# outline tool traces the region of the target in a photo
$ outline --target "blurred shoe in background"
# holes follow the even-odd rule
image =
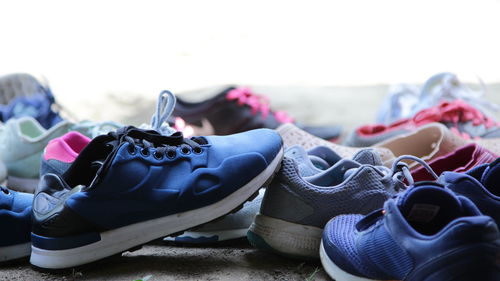
[[[285,123],[294,123],[302,129],[320,138],[333,141],[339,138],[341,131],[341,126],[308,126],[297,123],[288,114],[283,111],[273,111],[270,107],[268,98],[254,93],[250,88],[242,87],[229,87],[220,93],[209,99],[199,102],[189,102],[182,99],[178,98],[173,115],[182,118],[193,130],[193,135],[226,135],[245,131],[258,128],[266,128],[275,129]]]
[[[49,141],[64,134],[70,130],[71,123],[64,121],[59,123],[47,130],[39,124],[37,120],[31,117],[23,117],[16,119],[11,119],[0,128],[0,158],[7,168],[8,175],[7,179],[9,188],[20,191],[33,193],[38,183],[39,175],[40,161],[42,152]]]
[[[29,256],[31,251],[31,215],[33,198],[32,194],[21,193],[10,190],[0,185],[0,262],[4,262]]]
[[[291,147],[297,145],[302,146],[305,150],[311,149],[318,146],[325,146],[331,149],[344,158],[351,158],[363,148],[348,147],[336,144],[322,139],[312,135],[305,131],[299,128],[293,124],[283,124],[277,128],[277,132],[279,133],[283,140],[285,147]],[[387,165],[391,166],[391,162],[395,157],[393,153],[388,149],[382,147],[378,147],[373,149],[375,149],[381,158],[384,163],[390,163]]]
[[[376,122],[383,124],[390,124],[398,120],[410,117],[413,111],[414,106],[419,100],[420,89],[417,85],[403,84],[398,84],[390,87],[389,92],[385,98],[382,105],[379,110],[377,114]]]
[[[459,173],[465,172],[479,165],[492,162],[498,158],[499,156],[475,143],[471,143],[447,154],[433,159],[427,162],[434,172],[438,175],[446,171],[451,171]],[[431,181],[435,178],[422,167],[419,167],[412,171],[412,176],[415,181]]]
[[[58,106],[52,93],[48,86],[44,86],[35,78],[28,74],[12,74],[0,77],[0,100],[3,102],[0,105],[0,119],[4,122],[12,118],[18,118],[28,116],[35,118],[46,130],[62,121],[57,108]]]
[[[349,146],[360,147],[370,146],[392,137],[413,131],[424,125],[435,122],[439,122],[447,126],[451,131],[465,139],[488,138],[500,138],[500,124],[493,119],[485,115],[475,108],[461,100],[450,101],[443,101],[437,106],[421,110],[416,115],[409,119],[403,119],[389,125],[378,124],[361,126],[352,132],[346,139],[344,144]]]
[[[415,131],[391,138],[374,145],[374,147],[379,147],[389,149],[393,154],[395,158],[403,155],[411,155],[419,158],[427,162],[433,159],[450,153],[467,144],[467,141],[453,133],[445,126],[439,123],[431,123],[421,127]],[[410,167],[414,167],[415,163],[411,162]],[[388,163],[392,163],[395,159],[390,159]]]
[[[482,113],[490,116],[499,109],[499,106],[484,99],[485,90],[485,86],[479,78],[482,89],[478,91],[473,90],[461,82],[455,74],[447,72],[436,74],[427,80],[421,88],[415,85],[403,84],[397,85],[390,88],[389,93],[384,100],[382,105],[378,112],[376,120],[377,123],[390,124],[402,119],[410,118],[420,111],[427,108],[433,107],[444,101],[462,100],[481,111]]]

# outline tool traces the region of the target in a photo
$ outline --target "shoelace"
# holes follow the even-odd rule
[[[231,101],[234,100],[240,105],[248,105],[251,109],[254,115],[261,111],[262,116],[265,120],[271,111],[269,104],[269,98],[253,93],[251,89],[247,87],[239,87],[229,91],[226,96],[226,99]],[[286,112],[282,111],[277,111],[273,113],[276,120],[281,123],[290,123],[294,121]]]
[[[10,195],[10,192],[6,187],[2,186],[0,186],[0,188],[3,193],[8,195],[9,193]]]
[[[472,106],[461,100],[458,100],[450,102],[446,101],[439,104],[438,106],[422,110],[414,116],[413,121],[417,124],[423,125],[432,122],[449,122],[455,124],[451,129],[452,131],[466,138],[470,139],[470,135],[464,133],[460,133],[458,123],[472,121],[473,126],[483,125],[487,128],[490,128],[494,126],[498,126],[498,123],[494,120],[488,117]]]
[[[426,82],[422,88],[421,95],[421,100],[427,99],[431,100],[432,104],[436,104],[442,100],[452,100],[461,99],[473,105],[479,106],[480,108],[495,112],[499,110],[499,106],[482,98],[487,90],[484,83],[479,77],[478,79],[481,86],[481,90],[475,91],[460,82],[458,78],[455,74],[446,72],[437,74],[432,77]]]
[[[152,117],[150,124],[143,124],[138,128],[145,129],[151,129],[156,131],[165,136],[173,135],[177,130],[169,125],[168,121],[174,109],[176,102],[176,98],[174,94],[167,90],[163,90],[159,95],[156,107],[157,107],[155,112]]]
[[[409,185],[414,185],[414,180],[411,174],[410,169],[407,163],[403,162],[403,160],[411,160],[416,162],[423,166],[435,179],[438,179],[438,176],[429,165],[423,160],[415,156],[411,155],[402,155],[395,159],[391,169],[393,174],[392,179],[402,184],[401,186],[406,186],[403,181],[406,179]]]
[[[129,153],[134,154],[137,152],[135,147],[141,147],[140,153],[145,156],[147,156],[153,151],[154,158],[161,159],[165,156],[169,158],[174,158],[176,155],[177,147],[181,146],[181,152],[184,154],[190,154],[192,150],[192,152],[198,154],[202,153],[202,149],[199,143],[191,139],[184,138],[181,143],[172,143],[167,139],[170,137],[159,136],[154,139],[158,140],[158,141],[132,137],[126,134],[123,139],[123,140],[129,143]],[[178,135],[182,136],[179,132]]]

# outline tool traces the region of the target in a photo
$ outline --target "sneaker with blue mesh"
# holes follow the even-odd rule
[[[29,256],[31,249],[30,237],[31,227],[31,215],[33,196],[33,194],[21,193],[10,190],[0,185],[0,262],[4,262]]]
[[[393,195],[394,186],[390,169],[378,165],[382,165],[380,158],[374,150],[369,149],[361,151],[351,159],[341,159],[324,170],[318,164],[307,164],[303,162],[312,162],[309,157],[298,156],[304,154],[287,152],[280,171],[266,190],[261,208],[249,230],[247,236],[251,244],[260,249],[266,250],[290,257],[305,259],[319,258],[319,247],[324,225],[333,217],[341,214],[350,213],[366,214],[381,207],[387,198]]]
[[[63,175],[45,174],[40,181],[33,204],[33,222],[31,263],[38,267],[50,269],[65,268],[86,264],[127,250],[168,235],[189,229],[223,216],[242,205],[272,177],[279,166],[283,155],[281,137],[273,130],[263,129],[227,136],[216,136],[185,138],[179,132],[166,137],[154,131],[149,131],[128,127],[93,139],[83,150]]]
[[[383,208],[365,216],[355,214],[343,215],[334,218],[326,225],[320,250],[321,262],[329,276],[338,281],[393,280],[420,281],[461,281],[480,280],[491,281],[500,279],[500,269],[498,261],[500,250],[500,236],[497,226],[492,218],[481,214],[475,205],[467,198],[455,194],[437,183],[431,182],[421,182],[412,186],[405,192],[387,201]]]
[[[466,197],[476,204],[480,211],[486,215],[491,216],[500,226],[500,188],[499,184],[500,180],[500,158],[489,164],[482,164],[464,173],[450,172],[444,172],[439,179],[439,182],[443,184],[452,191]]]

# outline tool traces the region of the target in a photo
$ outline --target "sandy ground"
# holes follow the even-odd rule
[[[280,257],[253,249],[244,239],[208,247],[179,247],[156,242],[137,251],[106,259],[86,267],[57,273],[41,273],[31,268],[27,261],[21,261],[0,267],[0,280],[116,280],[133,281],[151,274],[151,281],[168,280],[329,280],[319,262],[304,262]],[[273,108],[286,110],[300,122],[315,124],[341,124],[348,129],[374,120],[375,113],[387,89],[386,84],[360,87],[279,87],[255,86],[256,92],[265,93],[271,97]],[[104,95],[100,100],[86,101],[77,99],[65,105],[77,116],[100,120],[114,120],[132,124],[137,124],[149,121],[156,101],[156,95],[144,95],[137,93]],[[488,98],[500,104],[500,84],[488,85]],[[209,89],[180,94],[194,100],[210,94],[214,89]]]

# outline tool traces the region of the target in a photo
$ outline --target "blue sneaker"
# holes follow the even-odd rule
[[[486,215],[491,216],[499,226],[500,224],[500,188],[499,184],[500,180],[500,158],[490,164],[484,164],[476,167],[464,173],[448,172],[444,172],[439,179],[439,182],[443,184],[454,192],[458,194],[466,197],[476,204],[480,211]]]
[[[45,129],[49,129],[63,120],[54,109],[57,105],[54,97],[49,87],[41,84],[32,76],[25,74],[14,74],[0,78],[0,89],[5,104],[0,105],[0,121],[5,122],[12,118],[18,118],[28,116],[35,118]]]
[[[384,209],[376,211],[364,217],[360,215],[342,215],[332,219],[326,226],[323,234],[320,252],[322,264],[329,276],[338,281],[391,280],[424,281],[465,281],[476,280],[487,281],[500,280],[500,268],[498,262],[500,250],[500,235],[497,226],[492,218],[482,215],[475,205],[467,198],[455,195],[450,191],[437,183],[421,181],[399,196],[389,200],[384,205]]]
[[[360,151],[353,159],[341,159],[326,170],[315,170],[316,164],[312,165],[306,162],[318,162],[300,154],[287,152],[280,171],[266,190],[261,208],[248,232],[247,237],[252,245],[260,249],[277,253],[289,257],[304,259],[314,259],[319,258],[319,248],[324,225],[333,217],[341,214],[350,213],[366,214],[381,207],[385,201],[393,195],[394,185],[391,172],[388,168],[374,165],[382,165],[380,158],[375,150]]]
[[[0,262],[8,261],[24,257],[29,256],[31,249],[30,237],[31,227],[31,215],[33,196],[32,194],[23,193],[19,193],[0,186]]]
[[[183,231],[223,216],[243,204],[271,178],[279,166],[283,155],[282,140],[274,130],[261,129],[228,136],[216,136],[185,138],[179,132],[167,137],[153,131],[146,131],[130,127],[127,129],[94,138],[83,150],[63,175],[45,174],[41,180],[35,196],[33,207],[33,226],[31,263],[37,267],[50,269],[67,268],[92,262],[116,254],[177,232]]]

